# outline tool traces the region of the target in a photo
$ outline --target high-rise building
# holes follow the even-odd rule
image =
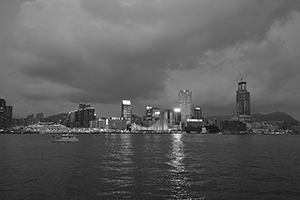
[[[6,101],[4,99],[0,99],[0,129],[5,128],[6,126]]]
[[[194,109],[194,119],[202,119],[202,113],[201,108],[197,107],[195,108]]]
[[[146,120],[152,120],[152,107],[150,106],[145,106],[145,116]]]
[[[186,123],[187,119],[192,118],[192,92],[188,90],[181,90],[179,93],[179,105],[181,112],[181,121]]]
[[[11,127],[12,125],[12,121],[13,107],[11,106],[6,106],[6,113],[5,111],[6,115],[6,124],[5,122],[6,126],[7,127]]]
[[[93,107],[88,103],[84,103],[80,102],[79,104],[79,108],[78,110],[70,111],[68,115],[68,119],[65,120],[69,123],[65,123],[70,127],[72,128],[76,127],[81,128],[86,128],[90,127],[90,122],[95,120],[96,119],[96,115],[95,108]]]
[[[12,125],[12,117],[13,107],[11,106],[7,106],[6,103],[5,99],[0,99],[0,129],[7,128],[7,127],[11,127]]]
[[[174,108],[174,123],[175,125],[179,125],[182,120],[181,112],[180,108]]]
[[[166,119],[168,124],[173,125],[174,123],[174,111],[170,109],[166,109],[168,110],[164,110],[163,115],[164,113],[164,119]]]
[[[79,109],[82,109],[87,108],[92,106],[88,103],[80,102],[79,105]]]
[[[90,121],[94,121],[96,119],[95,108],[91,107],[86,107],[88,108],[83,109],[83,127],[89,127],[90,125]]]
[[[161,112],[159,108],[155,108],[150,106],[145,106],[145,114],[146,120],[150,121],[152,120],[156,120],[160,118],[160,116]]]
[[[131,101],[129,100],[122,100],[121,115],[121,117],[125,118],[127,126],[128,124],[129,126],[132,122],[132,114]]]
[[[246,82],[241,79],[241,80],[238,84],[238,90],[236,92],[236,109],[237,115],[238,117],[244,115],[250,115],[250,94],[247,90],[246,84],[247,84]]]

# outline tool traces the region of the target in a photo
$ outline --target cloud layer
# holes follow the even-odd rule
[[[117,105],[115,111],[119,112],[119,105],[122,99],[130,99],[135,103],[138,115],[145,104],[154,104],[163,108],[172,108],[178,101],[177,92],[182,89],[189,89],[193,91],[193,101],[195,105],[200,106],[209,113],[234,112],[235,92],[240,70],[243,77],[248,83],[253,111],[273,111],[277,108],[284,111],[296,106],[300,97],[293,93],[300,89],[296,82],[299,78],[299,53],[296,52],[299,39],[296,32],[292,27],[300,21],[299,11],[300,5],[299,0],[259,0],[251,1],[229,0],[191,0],[187,1],[173,0],[154,0],[144,1],[128,0],[110,1],[88,0],[35,0],[21,3],[10,30],[2,34],[3,59],[2,66],[6,72],[5,76],[11,75],[18,80],[5,87],[10,87],[9,97],[18,97],[28,104],[38,101],[43,101],[45,105],[51,106],[54,101],[61,104],[76,104],[82,100],[100,106],[98,113],[109,114],[108,106]],[[48,111],[57,112],[49,107]]]

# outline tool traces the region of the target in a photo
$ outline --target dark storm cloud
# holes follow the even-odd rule
[[[114,103],[126,98],[138,101],[148,101],[158,99],[162,96],[173,82],[165,83],[171,76],[173,70],[179,70],[178,74],[188,70],[194,70],[201,69],[201,74],[211,73],[218,76],[227,74],[220,70],[230,63],[223,61],[217,63],[213,62],[215,53],[219,55],[228,49],[249,44],[259,44],[265,40],[270,30],[274,24],[284,25],[286,21],[292,18],[293,13],[299,11],[300,1],[296,0],[255,0],[251,1],[231,0],[191,0],[187,1],[175,0],[154,0],[144,1],[128,0],[110,1],[88,0],[71,0],[59,1],[38,0],[25,2],[21,5],[19,16],[7,43],[6,51],[9,55],[9,65],[26,76],[26,80],[31,79],[42,82],[49,82],[54,84],[44,84],[42,89],[36,91],[48,91],[49,96],[33,92],[26,94],[25,90],[33,87],[24,86],[24,97],[40,99],[62,98],[75,103],[81,101],[103,103]],[[256,55],[256,48],[246,48],[241,57],[253,67],[243,70],[255,74],[254,58],[260,59],[266,62],[266,51],[273,51],[284,49],[270,46],[270,50],[262,49],[263,54]],[[291,74],[284,71],[280,66],[285,65],[286,59],[276,62],[270,56],[268,64],[260,62],[260,65],[271,71],[273,66],[278,74],[282,74],[286,77],[293,78]],[[273,74],[268,80],[260,79],[267,82],[266,88],[274,87],[275,80],[280,79],[279,75]],[[193,72],[188,77],[184,77],[183,84],[193,79]],[[54,92],[53,88],[65,88],[58,92]],[[289,65],[294,69],[294,61],[291,61]],[[209,107],[210,102],[202,102]]]

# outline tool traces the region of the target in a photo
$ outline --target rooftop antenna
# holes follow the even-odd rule
[[[243,79],[239,70],[238,71],[240,78],[241,82]]]

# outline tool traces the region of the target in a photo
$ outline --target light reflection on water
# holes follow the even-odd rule
[[[1,199],[299,199],[300,194],[299,189],[300,183],[299,166],[300,139],[299,135],[270,136],[256,135],[240,136],[236,135],[160,134],[136,134],[78,135],[80,142],[63,144],[51,143],[51,135],[0,135],[0,193]]]
[[[170,181],[172,195],[171,197],[176,199],[179,198],[187,198],[189,195],[188,188],[189,188],[191,184],[186,176],[186,172],[184,160],[185,158],[185,148],[184,144],[182,140],[183,135],[181,134],[172,134],[171,150],[168,156],[170,159],[170,161],[166,163],[171,166],[168,170],[169,178],[169,183]]]

